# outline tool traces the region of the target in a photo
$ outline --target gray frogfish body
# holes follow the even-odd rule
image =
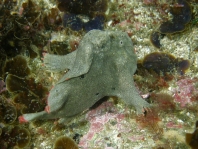
[[[144,101],[138,93],[134,85],[133,76],[137,67],[137,58],[134,52],[132,42],[126,33],[119,31],[108,31],[92,30],[85,35],[81,41],[77,50],[65,56],[46,54],[44,58],[44,63],[47,69],[51,71],[58,72],[68,70],[68,71],[57,83],[50,92],[46,108],[44,111],[36,113],[23,114],[19,119],[21,122],[25,122],[40,119],[51,119],[60,118],[60,122],[63,122],[88,109],[104,96],[116,96],[120,98],[128,105],[134,106],[139,114],[146,109],[150,105],[145,101]]]

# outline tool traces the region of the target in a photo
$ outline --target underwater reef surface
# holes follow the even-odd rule
[[[95,149],[138,148],[157,149],[162,148],[197,149],[198,85],[198,47],[198,4],[197,0],[173,0],[169,1],[149,0],[139,0],[135,1],[131,0],[113,0],[109,1],[103,0],[66,1],[62,0],[2,0],[0,4],[0,112],[0,148],[22,148],[26,149],[33,148],[41,148],[46,149],[65,148],[69,147],[87,149],[91,148]],[[137,116],[135,107],[126,105],[124,99],[109,95],[104,97],[76,116],[71,118],[70,121],[60,124],[59,119],[43,120],[35,120],[28,123],[19,123],[18,116],[25,114],[42,112],[50,102],[57,103],[53,99],[47,100],[50,94],[51,87],[56,87],[61,77],[68,74],[70,70],[62,70],[59,72],[54,72],[48,71],[43,63],[45,63],[45,56],[54,55],[58,57],[62,55],[69,55],[76,52],[81,46],[81,42],[86,33],[93,29],[98,29],[107,32],[125,32],[129,37],[133,44],[134,51],[137,57],[137,68],[136,72],[131,74],[135,83],[134,84],[138,93],[151,107],[142,114]],[[80,97],[90,96],[85,91],[76,95]],[[110,54],[103,62],[110,60],[114,54]],[[112,70],[116,65],[108,69],[106,64],[102,70]],[[97,34],[90,39],[98,41]],[[63,68],[64,64],[59,65],[53,69]],[[126,53],[122,53],[122,58],[127,57]],[[86,76],[81,75],[81,79],[86,79]],[[105,86],[101,85],[97,88],[105,88]],[[88,88],[84,87],[88,92],[92,92]],[[116,89],[120,85],[115,85]],[[73,93],[77,90],[73,88]],[[115,49],[119,49],[117,45]],[[118,63],[123,61],[115,61]],[[86,57],[82,55],[81,58]],[[96,73],[99,75],[100,71]]]

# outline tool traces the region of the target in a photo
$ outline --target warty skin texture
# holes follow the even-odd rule
[[[65,56],[61,56],[46,54],[44,58],[44,63],[47,69],[58,72],[69,69],[69,71],[61,78],[50,92],[48,99],[48,105],[44,111],[36,113],[25,114],[18,118],[21,122],[25,122],[37,119],[51,119],[60,118],[59,121],[64,122],[76,115],[88,109],[101,98],[105,96],[116,96],[123,100],[127,105],[131,105],[135,107],[138,114],[140,114],[150,105],[145,101],[144,101],[138,93],[136,87],[134,86],[133,75],[137,67],[137,58],[134,52],[131,40],[126,33],[119,31],[108,31],[92,30],[85,35],[81,41],[77,50]]]

